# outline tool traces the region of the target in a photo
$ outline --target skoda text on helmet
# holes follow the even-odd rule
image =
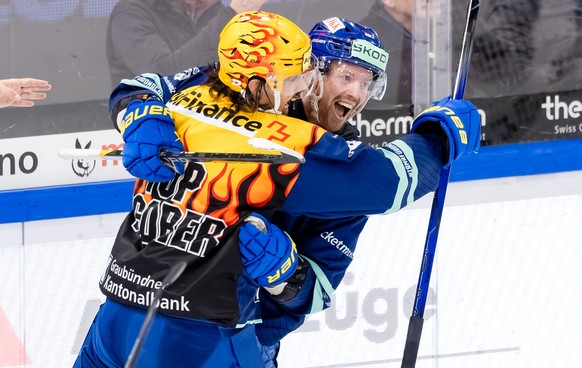
[[[313,53],[320,61],[319,67],[323,73],[327,72],[332,61],[348,62],[362,67],[373,72],[374,80],[367,91],[370,99],[381,100],[385,92],[387,79],[385,71],[390,54],[384,50],[377,34],[373,29],[345,19],[334,17],[317,23],[308,34],[312,41]]]
[[[219,72],[219,78],[222,82],[233,90],[239,92],[244,90],[252,77],[260,77],[266,80],[267,84],[274,91],[275,102],[274,111],[278,110],[281,95],[294,95],[308,92],[316,79],[317,60],[311,57],[311,43],[309,38],[299,27],[289,20],[279,15],[262,11],[239,13],[222,29],[218,46]]]

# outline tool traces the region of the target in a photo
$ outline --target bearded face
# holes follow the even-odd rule
[[[373,73],[369,70],[351,63],[334,61],[332,62],[328,71],[323,77],[323,95],[319,101],[319,122],[322,127],[331,132],[335,132],[339,130],[347,120],[351,118],[368,101],[370,87],[373,82]]]

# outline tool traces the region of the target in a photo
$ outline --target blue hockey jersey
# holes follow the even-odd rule
[[[147,93],[164,101],[173,113],[177,131],[188,151],[257,152],[245,142],[252,136],[271,140],[305,155],[305,164],[274,165],[241,163],[187,163],[185,174],[167,183],[136,182],[133,206],[116,239],[108,267],[100,286],[105,295],[119,303],[142,308],[147,306],[148,295],[155,289],[155,280],[161,280],[171,264],[180,259],[188,261],[188,267],[180,280],[168,288],[160,313],[212,321],[228,328],[260,321],[261,316],[257,301],[257,284],[245,274],[241,264],[237,236],[238,225],[250,212],[258,212],[269,218],[279,211],[285,218],[279,223],[283,229],[289,229],[303,256],[316,259],[312,290],[320,294],[306,298],[308,304],[289,306],[300,314],[324,308],[327,296],[339,283],[354,251],[356,238],[346,239],[342,247],[329,233],[347,219],[357,235],[365,221],[353,221],[354,217],[365,219],[366,215],[394,212],[435,189],[438,182],[443,146],[437,139],[416,134],[409,134],[380,148],[374,148],[356,141],[347,141],[312,124],[288,117],[257,111],[251,113],[231,110],[230,100],[213,98],[207,89],[205,71],[195,68],[170,77],[144,73],[132,80],[125,80],[112,92],[109,111],[116,111],[120,102],[133,95]],[[309,233],[301,230],[301,216],[322,220],[320,228],[310,225],[311,239],[301,238]],[[336,247],[327,264],[321,264],[329,252],[328,246]]]

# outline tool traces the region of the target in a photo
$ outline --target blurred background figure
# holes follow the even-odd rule
[[[539,17],[536,25],[534,37],[537,52],[534,61],[534,72],[525,92],[545,92],[568,91],[582,88],[582,0],[541,0]]]
[[[493,0],[481,3],[478,25],[472,53],[469,77],[466,94],[473,97],[491,97],[511,95],[523,92],[526,83],[531,79],[534,67],[533,62],[536,51],[534,32],[540,13],[540,0]],[[456,67],[456,56],[460,51],[461,40],[463,33],[468,2],[464,0],[454,0],[451,5],[453,19],[452,26],[454,67]]]
[[[544,92],[568,91],[582,88],[582,54],[580,46],[582,45],[582,0],[492,0],[481,3],[480,12],[467,87],[467,96],[473,98],[484,98],[505,96],[528,95]],[[459,51],[467,4],[466,0],[454,0],[452,4],[453,26],[453,46]],[[526,109],[536,109],[537,102]]]
[[[13,107],[30,107],[34,106],[34,100],[41,100],[46,98],[46,94],[45,91],[49,91],[52,87],[47,81],[33,78],[24,78],[18,79],[14,78],[0,80],[0,108],[12,106]]]
[[[390,53],[387,70],[388,81],[385,95],[381,101],[370,101],[365,109],[385,109],[391,106],[412,103],[412,50],[413,0],[377,0],[372,6],[368,15],[361,19],[360,23],[376,30],[385,49]]]
[[[482,2],[473,50],[467,88],[465,96],[474,100],[487,114],[487,124],[485,145],[550,140],[558,138],[573,138],[582,131],[564,128],[563,132],[547,114],[557,117],[545,102],[548,93],[559,93],[558,101],[580,101],[579,91],[582,87],[582,53],[579,46],[582,42],[580,0],[492,0]],[[460,51],[461,40],[467,4],[466,0],[455,0],[451,3],[453,59]],[[568,125],[568,119],[576,118],[563,113],[558,116],[565,120],[559,124]]]
[[[218,44],[220,31],[235,14],[247,11],[258,10],[269,0],[232,0],[229,6],[225,6],[220,0],[120,0],[113,9],[109,19],[106,43],[106,50],[112,86],[116,86],[124,78],[131,78],[143,72],[154,72],[164,75],[170,75],[194,66],[205,65],[216,61],[217,57],[216,45]]]

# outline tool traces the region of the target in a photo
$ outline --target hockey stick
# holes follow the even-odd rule
[[[261,138],[251,138],[248,142],[250,146],[258,149],[270,151],[279,151],[275,153],[231,153],[209,152],[183,152],[161,151],[159,155],[162,161],[203,162],[213,162],[217,161],[226,162],[242,162],[259,163],[276,164],[299,163],[301,164],[305,162],[305,158],[299,153],[274,142]],[[58,152],[59,156],[64,159],[112,159],[117,160],[121,158],[123,154],[122,150],[77,149],[61,148]]]
[[[438,187],[434,195],[432,205],[428,229],[424,249],[413,309],[409,323],[401,368],[415,368],[424,320],[423,316],[429,287],[431,272],[436,249],[436,245],[450,172],[452,164],[446,168],[442,168]],[[466,25],[463,37],[463,41],[452,99],[462,99],[465,91],[475,30],[479,8],[479,0],[470,0],[467,13]]]
[[[151,304],[148,308],[146,316],[124,367],[125,368],[132,368],[135,366],[143,345],[149,333],[154,316],[158,308],[161,297],[166,287],[167,287],[176,281],[178,277],[182,274],[185,269],[187,264],[184,260],[175,264],[168,272],[162,281],[162,284],[160,288],[156,290]]]

